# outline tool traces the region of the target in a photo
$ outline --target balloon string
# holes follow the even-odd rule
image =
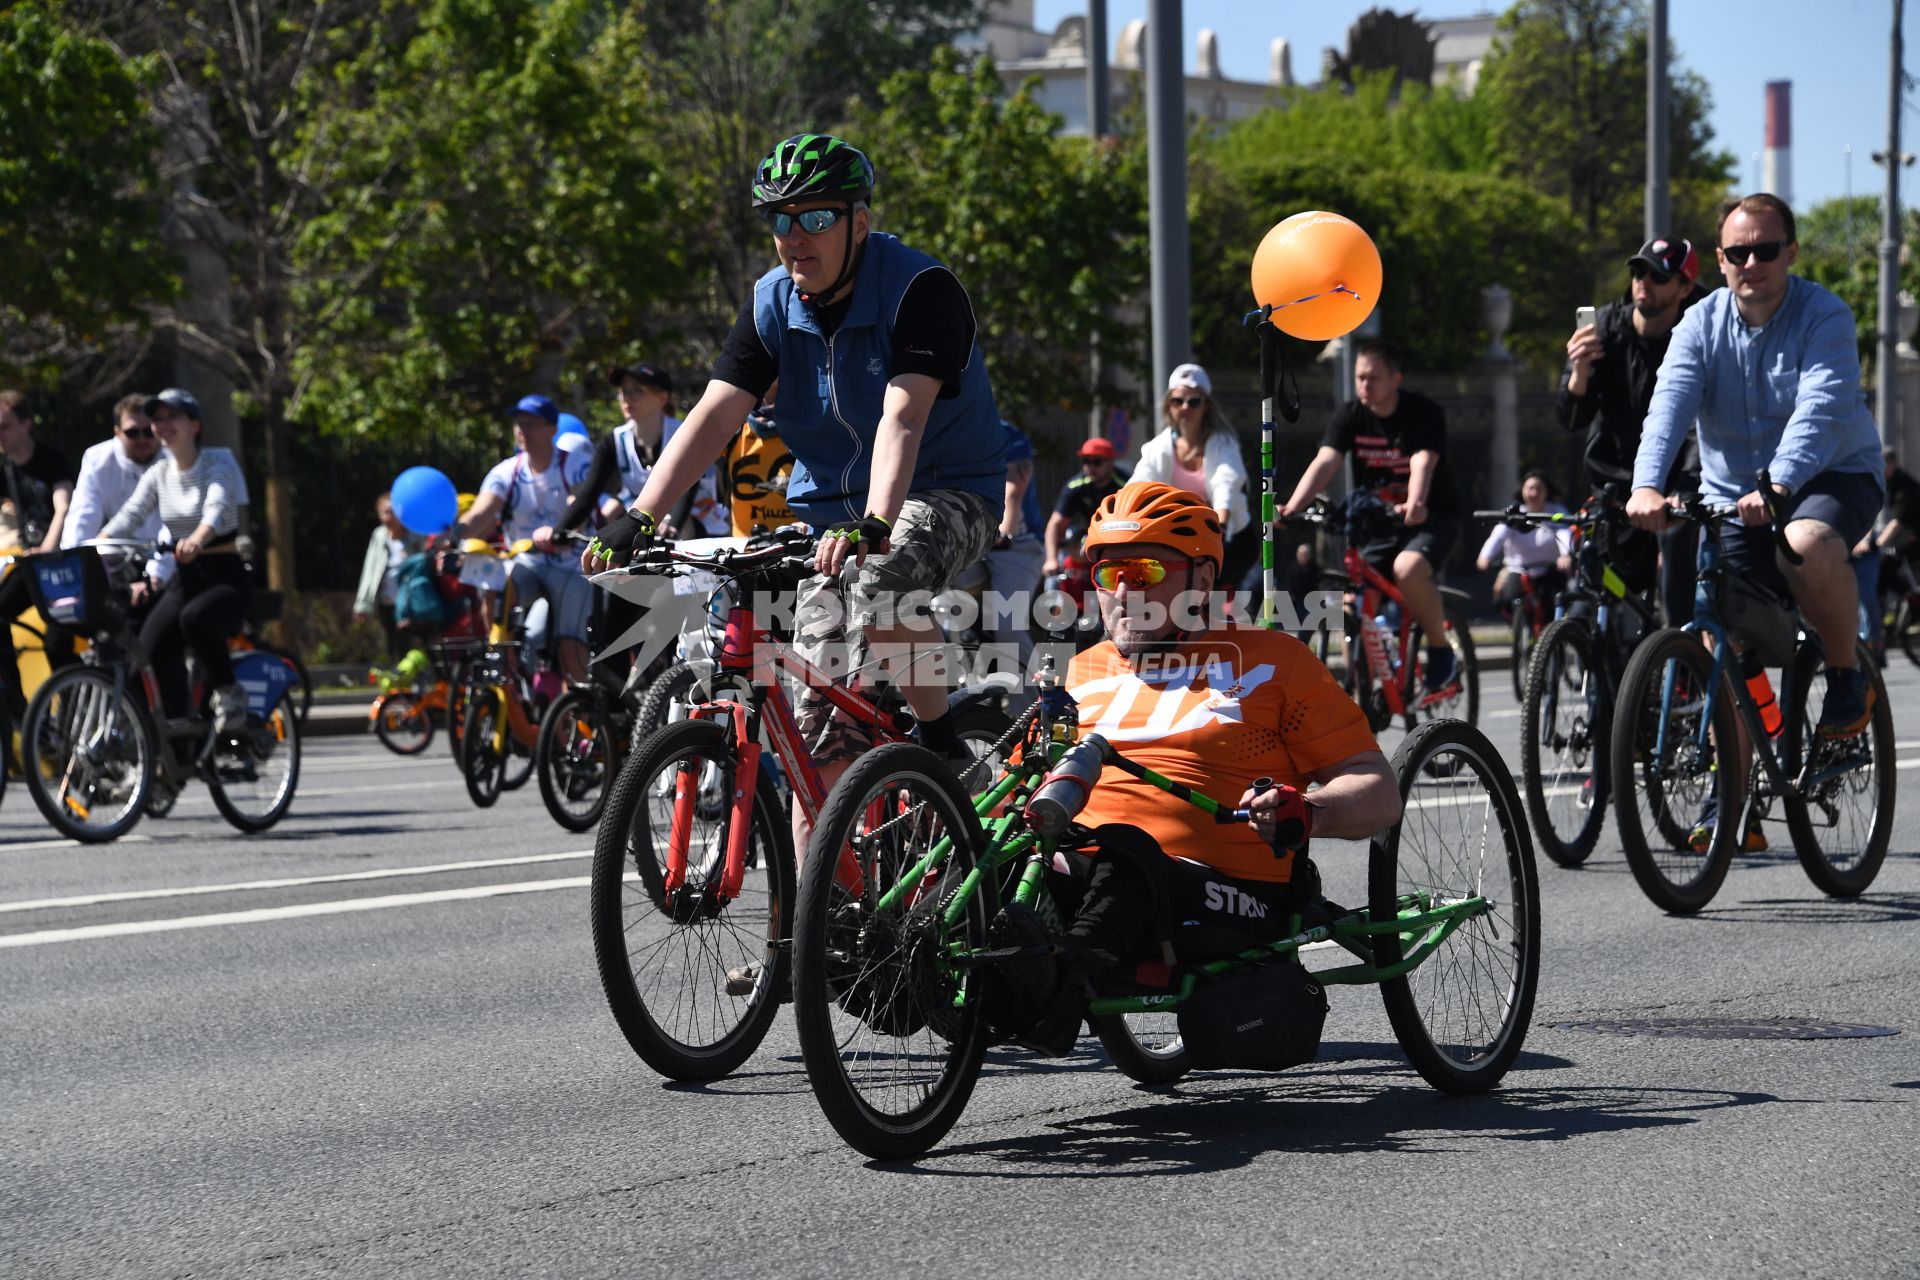
[[[1364,301],[1358,293],[1342,284],[1334,286],[1326,292],[1307,296],[1286,304],[1267,304],[1247,314],[1243,319],[1243,325],[1254,326],[1267,321],[1273,312],[1287,307],[1300,305],[1317,299],[1335,294],[1344,293],[1352,297],[1358,302]]]

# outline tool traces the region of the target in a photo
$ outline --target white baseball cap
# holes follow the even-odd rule
[[[1211,380],[1205,369],[1195,363],[1184,363],[1174,368],[1169,376],[1168,391],[1184,388],[1195,388],[1211,398]]]

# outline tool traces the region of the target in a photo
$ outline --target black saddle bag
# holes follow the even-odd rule
[[[1198,1069],[1232,1068],[1277,1071],[1315,1060],[1329,1003],[1323,990],[1295,957],[1287,956],[1201,984],[1191,997],[1176,1007],[1178,1026],[1190,1065]]]

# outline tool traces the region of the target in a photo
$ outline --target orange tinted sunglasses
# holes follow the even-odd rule
[[[1169,562],[1154,557],[1131,557],[1102,560],[1092,567],[1091,574],[1095,585],[1103,591],[1114,592],[1123,583],[1138,589],[1157,585],[1166,579],[1170,565],[1184,566],[1192,564],[1191,560],[1176,560]]]

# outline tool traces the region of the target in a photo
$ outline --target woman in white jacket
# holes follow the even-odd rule
[[[1165,429],[1144,445],[1132,481],[1162,481],[1201,495],[1215,509],[1229,544],[1249,525],[1248,479],[1237,434],[1211,397],[1211,378],[1201,366],[1187,362],[1173,369],[1162,405],[1162,422]],[[1221,580],[1231,586],[1231,576]]]

